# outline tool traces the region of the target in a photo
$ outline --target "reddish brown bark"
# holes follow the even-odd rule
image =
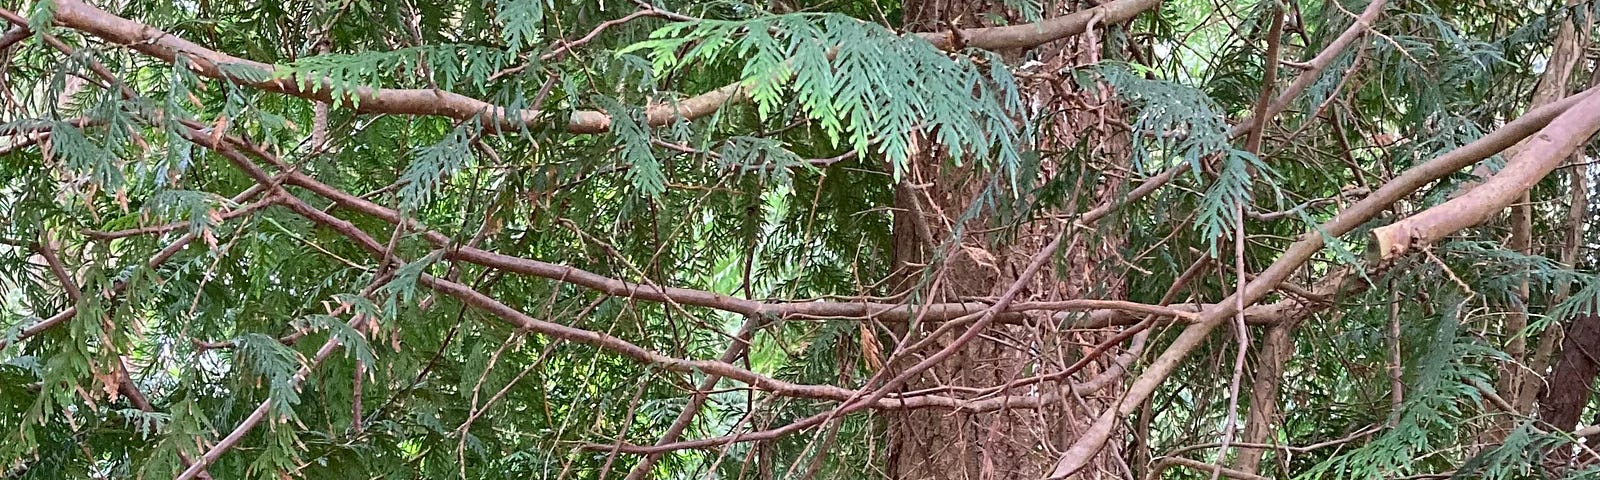
[[[1573,319],[1561,348],[1558,361],[1549,378],[1549,387],[1545,396],[1540,402],[1540,418],[1558,431],[1570,431],[1575,428],[1590,397],[1591,389],[1596,374],[1600,372],[1600,316],[1586,316]]]
[[[962,216],[994,178],[972,167],[972,160],[957,168],[938,148],[923,148],[912,162],[908,180],[897,196],[896,255],[905,285],[914,285],[923,278],[923,265],[935,273],[919,294],[925,301],[950,301],[965,297],[994,297],[1019,281],[1026,286],[1017,301],[1054,301],[1072,299],[1119,299],[1124,290],[1110,262],[1093,262],[1090,258],[1114,259],[1117,235],[1067,234],[1059,250],[1062,258],[1032,278],[1021,278],[1018,272],[1055,237],[1072,227],[1065,221],[1040,219],[1021,228],[1014,239],[980,232],[993,225],[984,222],[993,212],[980,213],[976,220],[960,226]],[[1046,475],[1057,458],[1052,452],[1071,442],[1103,404],[1092,395],[1029,412],[1007,409],[985,413],[914,411],[895,416],[888,424],[891,441],[890,476],[904,479],[1037,479]],[[1097,336],[1061,332],[1047,319],[1033,315],[1031,323],[992,326],[949,359],[917,377],[905,387],[909,391],[953,386],[957,391],[1003,385],[1021,378],[1061,369],[1089,353],[1079,345],[1099,344]],[[1126,137],[1094,127],[1105,124],[1100,117],[1119,118],[1121,113],[1106,91],[1079,91],[1070,79],[1053,75],[1062,68],[1095,61],[1099,46],[1093,33],[1069,40],[1049,43],[1034,50],[1045,74],[1022,85],[1033,115],[1055,111],[1039,136],[1058,143],[1040,146],[1044,150],[1068,151],[1086,136],[1101,149],[1086,156],[1113,163],[1095,167],[1106,168],[1127,158]],[[946,31],[982,28],[991,18],[1018,18],[998,1],[970,0],[923,0],[906,3],[906,28],[915,31]],[[1102,7],[1083,12],[1058,12],[1062,18],[1099,17],[1100,24],[1126,19],[1103,14]],[[1098,186],[1091,181],[1078,187],[1108,201],[1114,181]],[[1052,391],[1068,387],[1069,378],[1011,389]],[[1113,452],[1104,452],[1096,465],[1119,475]],[[1107,366],[1098,361],[1075,375],[1081,379],[1105,373]],[[959,226],[966,232],[959,245],[945,246]],[[1047,158],[1040,177],[1049,178],[1056,166]],[[999,50],[1010,59],[1020,57],[1021,49]],[[954,335],[939,339],[940,347],[950,342]],[[1095,205],[1076,205],[1069,207],[1081,211]],[[948,260],[939,263],[943,250],[949,251]],[[1063,23],[1057,19],[1046,19],[1045,24]],[[1099,356],[1109,361],[1115,351]]]
[[[1593,381],[1600,367],[1600,358],[1594,354],[1600,351],[1600,315],[1578,316],[1566,323],[1566,328],[1544,332],[1541,343],[1542,350],[1549,350],[1544,345],[1550,343],[1565,330],[1565,335],[1555,365],[1545,383],[1539,403],[1539,418],[1558,431],[1570,431],[1575,427],[1591,396]],[[1570,200],[1566,219],[1564,243],[1560,256],[1562,263],[1570,267],[1577,265],[1585,227],[1589,218],[1589,172],[1583,155],[1573,155],[1570,160],[1575,168],[1568,174]],[[1565,301],[1570,293],[1571,284],[1560,284],[1554,293],[1552,301]],[[1592,74],[1591,85],[1600,84],[1600,70]],[[1543,373],[1543,367],[1534,371]],[[1595,445],[1594,438],[1588,444]]]
[[[1537,347],[1531,352],[1527,352],[1527,338],[1523,333],[1529,323],[1526,309],[1514,307],[1501,331],[1508,341],[1505,351],[1514,362],[1503,367],[1497,388],[1502,396],[1513,400],[1518,413],[1530,413],[1535,397],[1539,390],[1539,377],[1549,364],[1554,332],[1546,332]],[[1550,59],[1534,91],[1531,105],[1535,107],[1553,102],[1568,94],[1571,89],[1573,73],[1578,70],[1590,41],[1589,31],[1593,28],[1592,19],[1586,15],[1578,15],[1563,21],[1556,35]],[[1524,254],[1534,254],[1533,221],[1533,204],[1529,192],[1524,192],[1521,198],[1512,208],[1512,231],[1508,247]],[[1525,277],[1519,282],[1517,295],[1523,306],[1531,301],[1529,280]],[[1507,158],[1515,157],[1523,146],[1518,144],[1505,152]],[[1510,418],[1501,426],[1503,430],[1510,430]],[[1569,8],[1576,2],[1568,1]]]

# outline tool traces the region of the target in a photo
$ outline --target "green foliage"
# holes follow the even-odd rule
[[[301,401],[295,375],[305,361],[296,351],[280,343],[274,338],[256,333],[247,333],[235,339],[235,356],[238,364],[245,369],[246,378],[257,378],[257,384],[264,380],[270,400],[272,412],[276,417],[294,418],[294,406]]]
[[[1299,474],[1297,478],[1317,478],[1350,479],[1392,476],[1425,469],[1418,460],[1425,454],[1453,441],[1455,435],[1466,433],[1459,430],[1463,403],[1484,401],[1473,384],[1488,385],[1492,380],[1489,373],[1469,363],[1475,358],[1494,357],[1498,352],[1461,335],[1460,306],[1465,303],[1458,303],[1456,308],[1446,311],[1436,320],[1417,363],[1410,368],[1406,404],[1392,415],[1393,427],[1371,441],[1327,460]]]
[[[150,460],[140,467],[139,474],[145,476],[159,476],[166,477],[175,476],[184,468],[181,463],[183,456],[194,458],[202,454],[194,442],[194,438],[203,438],[214,428],[192,398],[184,398],[171,403],[169,419],[161,430],[162,435],[159,441],[149,455]],[[147,440],[142,435],[140,440]]]
[[[427,86],[435,86],[445,90],[484,85],[489,76],[517,61],[515,53],[518,47],[529,40],[524,33],[510,34],[526,31],[524,14],[516,14],[507,20],[519,23],[514,29],[508,26],[508,42],[513,45],[507,50],[477,45],[434,45],[410,47],[383,51],[370,51],[353,54],[332,53],[303,58],[275,69],[272,78],[297,82],[302,89],[328,88],[336,105],[360,106],[363,89]],[[249,67],[236,66],[226,71],[237,78],[258,78]],[[539,5],[539,0],[496,2]],[[406,83],[420,80],[423,84]]]
[[[740,77],[762,117],[774,115],[785,105],[795,105],[820,127],[834,146],[843,143],[861,153],[873,146],[891,162],[898,179],[911,152],[910,139],[914,133],[923,133],[946,148],[952,159],[980,158],[1005,171],[1012,172],[1020,161],[1019,131],[1010,118],[1023,112],[1015,80],[997,56],[979,54],[977,58],[948,56],[919,39],[901,36],[881,26],[841,15],[790,14],[739,21],[704,20],[669,24],[655,31],[651,40],[634,44],[621,52],[648,51],[657,74],[732,57],[744,62]]]
[[[270,429],[266,436],[265,447],[262,452],[250,465],[248,471],[252,478],[267,480],[281,479],[281,472],[295,471],[300,465],[298,452],[303,450],[302,446],[296,444],[296,439],[293,429],[282,427],[276,427]]]
[[[1600,315],[1600,281],[1591,276],[1581,283],[1582,287],[1568,298],[1549,310],[1547,318],[1554,321]]]
[[[502,36],[509,50],[514,52],[522,50],[525,46],[529,46],[540,40],[538,25],[541,21],[544,14],[544,0],[494,0],[495,16],[502,26]]]
[[[428,203],[440,188],[447,177],[460,171],[471,163],[474,158],[472,143],[479,130],[474,122],[465,122],[453,129],[436,143],[418,149],[415,153],[414,159],[397,181],[401,184],[397,193],[401,211],[410,212]]]
[[[720,150],[719,167],[736,171],[753,171],[764,180],[770,176],[779,184],[790,184],[795,173],[802,172],[818,173],[818,169],[775,140],[757,137],[736,136],[729,139]]]
[[[1397,174],[1475,140],[1524,111],[1558,23],[1595,7],[1517,2],[1398,2],[1267,126],[1260,155],[1246,154],[1228,133],[1260,95],[1270,3],[1173,0],[1132,20],[1029,51],[938,50],[894,23],[915,13],[913,2],[670,0],[624,23],[637,3],[522,0],[199,2],[124,0],[109,11],[250,63],[178,53],[169,61],[52,22],[56,1],[27,2],[32,35],[5,51],[0,146],[0,478],[173,478],[265,401],[269,418],[206,469],[217,478],[619,478],[644,457],[608,448],[657,443],[709,376],[509,326],[488,311],[428,288],[424,275],[464,284],[529,316],[680,359],[719,358],[749,317],[733,312],[647,299],[657,286],[705,290],[720,301],[901,302],[907,313],[932,300],[992,301],[996,287],[950,267],[952,247],[991,251],[1001,280],[1017,275],[1037,246],[1061,234],[1063,248],[1045,269],[1057,277],[1027,284],[1016,302],[1088,299],[1159,303],[1191,264],[1206,256],[1222,259],[1187,280],[1174,302],[1212,303],[1234,292],[1230,239],[1243,235],[1245,274],[1261,273],[1308,231],[1328,244],[1288,282],[1311,289],[1328,273],[1356,269],[1337,294],[1308,300],[1286,285],[1261,301],[1315,312],[1295,325],[1278,397],[1281,418],[1259,474],[1272,478],[1593,477],[1595,472],[1544,470],[1545,453],[1573,448],[1573,438],[1487,405],[1502,375],[1530,362],[1508,355],[1513,338],[1531,347],[1600,304],[1592,247],[1565,265],[1566,177],[1534,188],[1532,250],[1507,247],[1508,221],[1499,217],[1381,268],[1361,260],[1367,230],[1448,200],[1471,173],[1446,176],[1343,237],[1318,226]],[[665,454],[646,478],[882,478],[892,469],[893,424],[922,415],[984,427],[1042,413],[1024,409],[976,416],[933,410],[852,414],[772,439]],[[766,316],[735,365],[788,382],[869,391],[882,359],[943,321]],[[1129,426],[1147,425],[1140,448],[1196,458],[1222,434],[1235,345],[1219,333],[1188,356]],[[1071,323],[1008,316],[942,370],[898,390],[987,400],[987,385],[945,385],[947,373],[985,372],[1013,351],[1030,357],[1018,378],[1056,373],[1122,327],[1058,329]],[[694,440],[774,428],[839,406],[722,378],[681,435]],[[1305,2],[1283,40],[1282,86],[1349,24],[1365,2]],[[371,93],[384,87],[471,97],[539,120],[503,130],[480,111],[448,117],[372,113]],[[246,154],[283,189],[230,200],[257,183],[229,159],[185,138],[190,129],[255,145],[278,161]],[[951,24],[1025,22],[1061,14],[1059,2],[1004,0]],[[692,120],[661,113],[724,85],[743,85],[744,96]],[[335,216],[392,249],[381,256],[300,214],[308,207]],[[1129,371],[1140,375],[1183,328],[1159,323]],[[1126,194],[1154,174],[1184,164],[1193,171],[1126,205]],[[251,86],[276,79],[327,92],[332,106]],[[556,275],[528,275],[465,261],[488,251]],[[48,239],[83,298],[74,302],[36,244]],[[1399,340],[1404,403],[1390,404],[1390,341]],[[569,113],[608,117],[606,134],[568,133]],[[1263,356],[1267,326],[1250,326],[1250,374]],[[359,210],[365,201],[399,212],[405,229]],[[915,232],[907,197],[917,196],[933,239]],[[1116,382],[1082,398],[1094,408],[1132,381]],[[313,365],[308,356],[330,339],[344,349]],[[145,228],[164,232],[105,240],[94,233]],[[360,197],[335,202],[303,177]],[[72,306],[77,314],[39,333],[31,328]],[[47,32],[77,49],[67,56],[40,41]],[[1085,211],[1116,205],[1100,222],[1081,222]],[[1165,478],[1209,478],[1209,472],[1173,469]],[[151,411],[137,407],[125,387],[141,391]],[[1046,382],[1012,392],[1028,395],[1059,385]],[[1065,382],[1111,369],[1101,362]],[[1061,442],[1016,451],[1062,451]],[[1491,426],[1509,434],[1485,444]]]
[[[1219,257],[1218,243],[1239,233],[1236,224],[1246,205],[1258,204],[1253,199],[1252,184],[1257,175],[1271,185],[1272,170],[1257,157],[1247,152],[1236,150],[1230,150],[1219,158],[1222,167],[1215,181],[1202,198],[1198,223],[1203,236],[1210,239],[1210,256]]]
[[[366,365],[377,365],[377,359],[365,336],[348,323],[332,316],[316,314],[303,317],[291,324],[298,330],[312,332],[327,330],[330,339],[338,342],[358,363]],[[371,318],[368,314],[357,314],[364,317]]]
[[[666,191],[666,181],[660,163],[651,149],[650,134],[648,130],[648,120],[641,109],[626,107],[612,99],[603,97],[595,97],[596,102],[604,107],[612,120],[612,132],[616,138],[616,144],[622,164],[627,168],[626,177],[633,188],[649,198],[657,197]]]
[[[1541,462],[1547,453],[1563,447],[1570,449],[1570,443],[1574,440],[1566,435],[1545,433],[1535,427],[1534,422],[1529,421],[1521,424],[1507,435],[1501,444],[1475,456],[1462,465],[1450,478],[1526,478],[1540,474]],[[1583,478],[1583,473],[1573,473],[1570,478]]]
[[[104,147],[87,137],[81,129],[64,122],[56,122],[50,129],[52,141],[52,154],[57,155],[64,159],[68,170],[80,176],[87,186],[113,191],[124,187],[125,180],[115,155]]]
[[[1105,63],[1074,72],[1078,82],[1088,88],[1099,82],[1104,82],[1114,89],[1118,96],[1135,112],[1129,126],[1137,135],[1131,135],[1135,165],[1145,169],[1162,168],[1161,164],[1151,165],[1150,151],[1163,151],[1188,163],[1197,175],[1203,170],[1202,162],[1214,155],[1228,158],[1224,163],[1231,164],[1247,153],[1237,151],[1228,138],[1229,128],[1221,111],[1214,100],[1198,89],[1176,82],[1144,78],[1137,65]]]
[[[388,306],[378,311],[394,312],[398,310],[400,304],[412,304],[416,301],[417,295],[418,280],[428,267],[437,262],[443,254],[443,250],[436,250],[423,257],[405,264],[394,270],[393,276],[381,289],[389,300]],[[370,302],[356,305],[369,306]],[[358,307],[358,311],[367,309]],[[376,312],[368,312],[369,316]]]
[[[44,0],[33,2],[28,13],[27,22],[30,30],[34,31],[36,35],[44,34],[49,32],[52,26],[54,17],[58,7],[57,3],[53,0]]]
[[[163,190],[152,195],[144,210],[154,218],[165,221],[188,222],[188,232],[197,235],[210,235],[209,230],[217,227],[219,209],[239,207],[228,199],[208,192],[181,190]]]

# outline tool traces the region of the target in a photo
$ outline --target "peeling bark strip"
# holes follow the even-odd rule
[[[1424,247],[1453,232],[1481,223],[1509,205],[1567,159],[1575,149],[1600,130],[1600,96],[1590,91],[1586,98],[1553,120],[1528,142],[1526,146],[1511,159],[1505,168],[1479,186],[1461,196],[1386,226],[1375,229],[1372,234],[1377,250],[1385,261],[1404,255],[1411,247]]]
[[[352,97],[335,99],[326,79],[284,79],[275,66],[218,52],[143,23],[117,16],[78,0],[56,0],[55,21],[58,25],[83,32],[132,49],[170,63],[182,55],[199,75],[306,99],[326,102],[347,101],[357,104],[360,112],[440,116],[466,121],[485,113],[490,122],[504,130],[535,127],[546,112],[533,109],[512,111],[468,96],[437,89],[385,89],[359,88]],[[987,49],[1030,47],[1083,33],[1093,26],[1124,22],[1159,4],[1159,0],[1119,0],[1044,23],[961,30],[962,46]],[[729,104],[740,103],[748,99],[749,86],[741,82],[727,85],[699,95],[665,104],[651,105],[645,109],[649,124],[659,126],[679,118],[694,119],[708,115]],[[581,110],[572,113],[565,129],[571,133],[602,133],[609,130],[612,120],[606,112]],[[221,70],[225,68],[252,68],[267,73],[270,79],[258,81],[231,76]],[[948,47],[952,44],[948,33],[923,33],[917,35],[940,47]]]

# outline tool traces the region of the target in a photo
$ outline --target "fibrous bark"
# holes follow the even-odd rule
[[[1572,319],[1559,355],[1559,360],[1549,379],[1550,388],[1540,403],[1540,418],[1557,431],[1570,431],[1575,428],[1588,401],[1595,376],[1600,370],[1600,316],[1589,315]]]
[[[1119,299],[1123,294],[1122,281],[1113,268],[1117,235],[1102,223],[1100,232],[1077,232],[1067,220],[1036,220],[1021,227],[1013,239],[983,232],[994,212],[981,211],[973,221],[962,218],[993,180],[974,168],[971,159],[956,167],[943,151],[924,145],[913,158],[907,185],[897,190],[896,257],[905,285],[932,287],[915,293],[926,301],[996,296],[1014,284],[1026,285],[1019,301],[1050,301],[1075,298]],[[1055,459],[1052,451],[1071,441],[1103,403],[1095,398],[1068,398],[1059,404],[1029,412],[1006,409],[987,413],[907,412],[889,420],[891,477],[906,479],[1038,479],[1048,473]],[[1097,335],[1059,331],[1051,320],[1036,316],[1020,325],[993,325],[947,360],[916,377],[905,388],[912,390],[952,387],[958,391],[996,386],[1059,369],[1092,353],[1081,345],[1099,344]],[[1120,110],[1107,90],[1079,90],[1071,79],[1057,74],[1063,69],[1096,61],[1100,46],[1092,33],[1075,39],[1044,44],[1033,51],[1043,73],[1022,83],[1029,117],[1048,113],[1040,137],[1059,141],[1040,150],[1070,150],[1077,141],[1087,138],[1100,149],[1086,156],[1111,162],[1094,168],[1109,168],[1128,159],[1125,134],[1095,128],[1104,118],[1120,118]],[[977,0],[925,0],[906,3],[906,28],[915,31],[973,31],[994,18],[1018,19],[1002,2]],[[1041,26],[1075,21],[1107,23],[1123,21],[1156,1],[1119,15],[1110,13],[1112,3],[1042,21]],[[1031,279],[1019,274],[1030,259],[1060,235],[1059,259]],[[1109,201],[1118,187],[1115,181],[1099,184],[1091,180],[1078,185],[1086,198]],[[1110,361],[1116,352],[1103,352],[1099,360],[1080,371],[1079,376],[1097,375],[1118,367]],[[1007,58],[1018,58],[1029,41],[1006,41],[996,45]],[[1061,389],[1068,377],[1000,391]],[[991,32],[1032,36],[1036,26],[1025,24]],[[1054,159],[1046,159],[1038,176],[1049,180],[1058,169]],[[929,331],[929,324],[903,325],[907,338]],[[1116,464],[1109,451],[1096,464],[1110,474]],[[989,40],[951,35],[946,42]],[[942,347],[955,340],[949,333],[937,342]],[[1067,207],[1085,211],[1094,205],[1074,205]]]

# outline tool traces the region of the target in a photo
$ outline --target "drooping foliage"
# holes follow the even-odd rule
[[[1580,160],[1531,187],[1531,248],[1510,247],[1514,220],[1500,216],[1397,261],[1373,261],[1369,230],[1447,201],[1479,178],[1467,168],[1435,180],[1346,234],[1322,226],[1405,171],[1466,145],[1527,112],[1561,24],[1600,14],[1600,2],[1392,0],[1352,45],[1315,73],[1304,66],[1350,27],[1367,1],[1169,1],[1126,22],[1093,23],[1095,62],[1045,72],[1030,52],[968,45],[945,49],[899,26],[909,0],[797,1],[321,0],[305,2],[90,2],[105,14],[160,29],[162,36],[128,43],[55,16],[78,0],[31,0],[2,8],[15,15],[0,53],[0,478],[175,478],[203,458],[211,478],[620,478],[645,461],[644,478],[886,478],[894,405],[840,411],[884,382],[906,344],[905,327],[930,313],[897,279],[932,289],[942,265],[895,265],[893,252],[908,240],[962,246],[962,238],[917,238],[896,190],[929,188],[906,167],[920,151],[973,172],[978,201],[948,216],[954,232],[1003,231],[1092,211],[1096,185],[1111,185],[1114,212],[1068,230],[1083,237],[1115,231],[1114,258],[1090,258],[1126,274],[1126,296],[1093,300],[1214,307],[1305,237],[1327,244],[1259,304],[1290,305],[1296,317],[1269,443],[1277,447],[1257,472],[1273,478],[1588,478],[1600,470],[1573,432],[1551,428],[1499,386],[1508,374],[1541,380],[1561,349],[1560,331],[1600,314],[1593,207],[1569,216],[1597,176]],[[1111,450],[1143,475],[1170,456],[1227,464],[1238,454],[1216,446],[1251,404],[1229,405],[1238,348],[1257,364],[1269,325],[1250,325],[1244,346],[1230,333],[1207,337],[1118,429]],[[1048,95],[1071,85],[1122,107],[1099,127],[1128,134],[1126,168],[1046,147],[1080,140],[1051,138]],[[1085,316],[1043,315],[1018,323],[1046,335],[1099,335],[1072,358],[1096,355],[1094,343],[1155,324],[1126,381],[1088,395],[1118,397],[1182,332],[1181,317],[1075,327]],[[1271,40],[1283,48],[1276,93],[1305,73],[1319,75],[1266,124],[1262,150],[1252,153],[1231,130],[1256,112]],[[149,55],[164,37],[257,63],[218,62],[200,52]],[[1003,6],[1026,20],[1088,6],[1014,0]],[[1597,66],[1583,58],[1563,92],[1584,90]],[[402,90],[427,97],[399,109],[378,94]],[[461,114],[442,107],[459,95],[487,108]],[[642,452],[670,435],[706,443]],[[1212,472],[1171,467],[1160,478],[1209,478]],[[1280,11],[1292,16],[1281,38],[1265,38]],[[1190,280],[1183,272],[1204,258],[1210,267]],[[768,437],[738,436],[804,424]],[[1040,362],[1039,376],[1068,368]],[[603,117],[599,134],[580,128]],[[692,406],[685,429],[672,426]]]

